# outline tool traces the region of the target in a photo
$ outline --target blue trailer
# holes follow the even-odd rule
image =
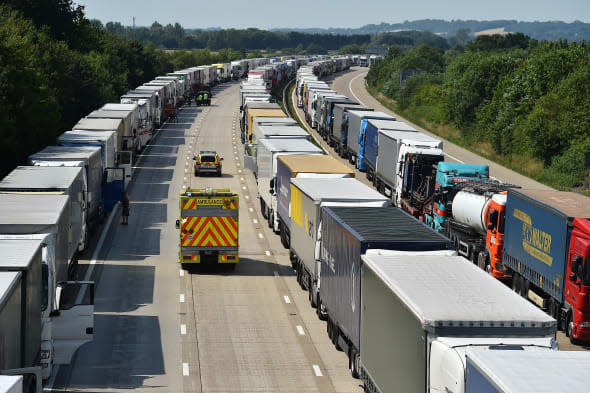
[[[377,249],[424,252],[454,249],[452,242],[441,234],[437,233],[402,210],[393,207],[379,208],[353,207],[323,207],[321,215],[321,240],[320,259],[321,267],[320,298],[317,306],[328,318],[328,333],[333,343],[347,353],[351,362],[360,354],[361,296],[361,257],[369,249]]]

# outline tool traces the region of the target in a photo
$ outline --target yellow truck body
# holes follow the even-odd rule
[[[179,260],[181,264],[237,264],[239,260],[239,196],[228,189],[188,189],[180,194],[180,218],[176,224],[180,231],[179,241],[180,245]]]
[[[256,117],[288,117],[283,111],[283,110],[278,108],[276,109],[249,109],[247,115],[247,127],[246,140],[250,140],[250,136],[253,132],[253,119]]]

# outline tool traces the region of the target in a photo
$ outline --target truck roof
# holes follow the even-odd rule
[[[27,270],[43,244],[43,240],[23,239],[0,239],[0,254],[2,257],[1,264],[4,268],[8,267],[12,270]]]
[[[87,159],[95,154],[100,154],[100,147],[96,146],[75,146],[77,147],[69,146],[47,146],[42,150],[29,156],[29,160],[54,160],[59,161],[68,160]]]
[[[383,130],[379,134],[395,140],[403,140],[421,143],[427,144],[430,147],[442,148],[442,141],[438,139],[429,136],[420,132],[405,131]]]
[[[105,141],[113,138],[116,133],[115,131],[99,131],[77,130],[73,130],[71,131],[67,131],[58,137],[58,140],[85,140],[92,141],[94,140]]]
[[[555,393],[586,392],[590,391],[587,379],[582,377],[581,370],[590,370],[590,354],[582,351],[551,351],[547,350],[540,353],[536,351],[502,350],[490,350],[482,348],[469,348],[466,354],[467,361],[471,364],[482,374],[487,376],[498,392],[507,393],[529,393],[548,392]]]
[[[537,190],[509,189],[507,194],[521,194],[543,204],[547,205],[557,210],[562,214],[569,217],[573,217],[590,218],[590,198],[577,193],[552,190]]]
[[[323,150],[316,146],[312,143],[304,138],[300,138],[294,139],[285,138],[283,139],[261,139],[258,144],[264,145],[269,151],[276,152],[293,152],[302,151],[314,153],[323,153]]]
[[[120,110],[109,110],[99,109],[101,110],[96,110],[87,115],[86,118],[91,119],[127,119],[133,112],[133,110],[126,110],[128,111]]]
[[[280,108],[264,109],[254,109],[250,107],[249,106],[248,113],[249,117],[251,118],[260,116],[261,117],[288,117]]]
[[[309,133],[305,130],[298,126],[292,125],[258,125],[258,128],[263,135],[268,136],[279,136],[283,135],[288,136],[309,136]]]
[[[283,155],[278,157],[278,160],[284,163],[291,171],[294,177],[299,173],[310,173],[333,174],[347,174],[351,177],[354,177],[354,171],[344,164],[340,162],[333,157],[328,155]]]
[[[314,200],[336,200],[381,201],[386,202],[390,199],[354,178],[292,178],[291,183],[304,193]]]
[[[112,103],[108,103],[104,105],[103,104],[102,110],[116,111],[132,111],[136,110],[139,105],[136,103],[130,104]]]
[[[261,118],[256,118],[254,119],[254,123],[260,125],[274,124],[278,124],[286,126],[298,126],[297,122],[291,118],[279,117],[259,117]]]
[[[404,256],[382,255],[364,255],[362,258],[366,266],[379,276],[385,285],[408,307],[425,328],[452,327],[458,328],[465,327],[528,327],[541,328],[556,327],[556,321],[525,299],[514,294],[512,290],[461,256]]]
[[[115,119],[93,118],[82,118],[73,128],[73,130],[88,130],[111,131],[117,130],[121,127],[122,121],[121,119]]]
[[[263,102],[249,102],[245,105],[249,110],[258,109],[280,109],[280,107],[277,103]]]
[[[378,111],[362,110],[348,110],[350,116],[354,116],[358,117],[363,118],[367,117],[373,119],[388,119],[395,120],[395,118],[383,112]]]
[[[68,205],[70,196],[64,195],[10,194],[4,194],[0,193],[0,233],[9,234],[13,234],[24,233],[16,230],[19,225],[53,225],[58,222],[63,211]]]
[[[404,131],[417,132],[418,130],[403,121],[391,120],[373,119],[369,119],[368,122],[378,129],[381,130],[391,130]]]
[[[0,192],[5,191],[14,191],[20,189],[25,189],[38,190],[42,189],[51,190],[58,190],[69,189],[74,181],[79,177],[83,169],[80,167],[58,167],[24,166],[19,166],[11,172],[3,179],[0,182]]]

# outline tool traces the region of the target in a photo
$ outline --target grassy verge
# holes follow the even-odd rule
[[[426,105],[412,111],[400,109],[396,102],[379,92],[374,88],[367,88],[370,94],[384,106],[423,128],[445,139],[470,151],[494,162],[511,169],[520,174],[528,177],[554,188],[563,190],[564,188],[542,177],[546,168],[541,161],[520,155],[512,155],[508,156],[495,153],[492,146],[488,142],[480,141],[470,141],[463,138],[460,130],[455,126],[451,124],[442,124],[425,120],[424,116],[420,116],[420,112],[427,112],[429,109]],[[580,190],[574,190],[589,195],[590,192]]]

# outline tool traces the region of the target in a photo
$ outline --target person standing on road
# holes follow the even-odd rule
[[[123,222],[122,220],[122,225],[128,225],[128,219],[130,212],[130,202],[129,197],[127,192],[123,192],[122,199],[122,216]]]

